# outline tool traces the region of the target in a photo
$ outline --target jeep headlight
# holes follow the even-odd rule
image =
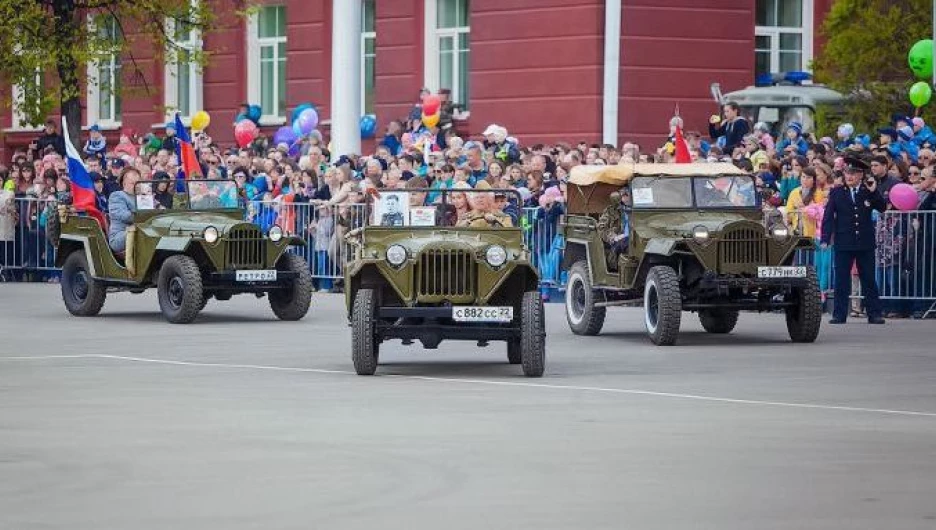
[[[204,229],[203,234],[204,239],[207,243],[212,244],[218,241],[219,237],[219,231],[214,226],[209,226]]]
[[[402,245],[396,244],[389,247],[386,252],[386,261],[392,266],[397,267],[403,264],[407,258],[407,251]]]
[[[771,229],[771,233],[773,237],[779,240],[783,240],[789,237],[789,231],[788,227],[782,224],[778,224]]]
[[[486,250],[485,259],[489,265],[496,268],[501,266],[507,261],[507,253],[503,246],[493,245]]]
[[[706,241],[710,238],[710,233],[707,227],[700,225],[693,228],[693,237],[697,242],[701,243]]]
[[[283,231],[281,227],[277,225],[275,225],[270,228],[268,232],[268,236],[272,242],[279,242],[283,237]]]

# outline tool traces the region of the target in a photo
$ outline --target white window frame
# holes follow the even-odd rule
[[[802,27],[766,26],[755,26],[755,38],[759,36],[769,37],[771,42],[769,72],[780,72],[780,48],[779,44],[780,34],[800,34],[802,45],[802,71],[811,72],[811,63],[813,59],[814,19],[814,0],[802,0]]]
[[[375,15],[375,31],[364,31],[364,19],[366,18],[364,12],[366,2],[362,2],[362,20],[361,49],[362,57],[360,69],[360,81],[361,107],[362,114],[367,112],[366,105],[366,63],[368,56],[366,44],[369,40],[373,40],[375,45],[374,53],[370,55],[374,58],[376,68],[376,12]],[[376,11],[376,2],[374,2],[374,8]]]
[[[453,61],[453,87],[448,87],[451,91],[451,101],[458,103],[465,107],[469,106],[468,98],[462,96],[459,80],[460,59],[458,49],[458,38],[460,34],[470,34],[470,25],[441,29],[437,27],[437,0],[425,0],[424,5],[424,86],[436,94],[440,88],[439,53],[439,39],[449,37],[453,39],[455,50]]]
[[[24,123],[25,115],[21,110],[20,103],[25,104],[25,97],[22,89],[20,85],[12,85],[11,88],[12,97],[11,102],[12,117],[10,130],[19,131],[33,131],[40,130],[43,128],[29,125]],[[35,79],[37,84],[41,84],[43,80],[43,69],[37,68],[35,74]]]
[[[287,36],[279,37],[271,37],[260,39],[259,34],[259,11],[250,15],[246,23],[247,28],[248,82],[248,103],[253,104],[261,104],[261,46],[272,45],[274,49],[274,57],[278,62],[278,43],[286,43],[287,49],[287,67],[288,65],[288,41]],[[287,118],[278,115],[279,108],[276,113],[267,113],[269,109],[264,109],[260,121],[260,125],[281,125],[287,123]],[[273,80],[274,92],[278,94],[278,75]],[[286,4],[271,4],[261,6],[261,8],[266,7],[282,6],[286,9]]]
[[[103,129],[118,129],[122,124],[122,120],[116,120],[111,117],[105,119],[100,116],[99,89],[99,83],[98,72],[99,66],[97,61],[89,61],[87,68],[87,77],[88,81],[87,85],[86,104],[86,125],[89,127],[96,124]],[[121,95],[112,90],[110,95],[112,114],[116,106],[117,99],[122,97]],[[113,54],[110,59],[112,73],[116,68],[115,64],[119,55]],[[93,18],[89,14],[88,21],[91,32],[95,31]],[[121,68],[118,72],[117,77],[122,71],[122,64]],[[112,88],[116,83],[111,84]],[[116,77],[111,81],[116,81]]]
[[[179,109],[178,87],[179,79],[178,74],[179,68],[177,60],[169,61],[167,60],[164,65],[164,95],[165,121],[171,121]],[[203,69],[201,65],[190,61],[187,67],[189,71],[189,85],[188,89],[191,113],[203,110]],[[203,48],[202,34],[198,28],[193,28],[187,41],[174,42],[174,46],[193,52],[200,52]],[[175,35],[175,20],[168,19],[166,23],[167,35],[171,36]],[[184,125],[190,126],[191,115],[181,115]]]

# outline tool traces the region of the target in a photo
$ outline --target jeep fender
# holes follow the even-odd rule
[[[192,241],[191,236],[186,236],[184,237],[162,237],[157,244],[155,251],[185,252]]]
[[[652,254],[664,256],[670,256],[677,250],[677,242],[675,239],[661,238],[654,238],[649,240],[645,247],[644,252],[646,254]]]

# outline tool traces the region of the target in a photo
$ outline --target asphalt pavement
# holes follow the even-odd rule
[[[523,379],[518,366],[507,365],[504,344],[444,343],[437,352],[385,343],[377,377],[354,376],[342,296],[316,294],[310,315],[297,324],[276,321],[265,300],[241,296],[229,302],[212,301],[194,325],[169,325],[160,316],[154,294],[111,294],[99,318],[74,318],[65,311],[56,285],[0,284],[0,529],[189,529],[498,528],[521,529],[936,529],[936,353],[933,321],[894,321],[879,327],[858,322],[824,327],[815,345],[791,345],[781,315],[742,314],[737,330],[727,337],[704,334],[694,314],[685,314],[678,346],[658,349],[646,339],[639,309],[612,309],[602,336],[587,339],[570,334],[560,304],[547,306],[547,369],[543,379]]]

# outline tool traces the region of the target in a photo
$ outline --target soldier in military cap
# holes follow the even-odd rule
[[[396,194],[388,194],[384,200],[385,211],[382,216],[380,224],[382,226],[405,226],[405,218],[400,209],[400,197]]]
[[[618,256],[627,252],[629,241],[629,220],[625,206],[630,203],[630,190],[625,188],[618,192],[611,193],[609,197],[609,204],[604,210],[599,218],[597,230],[601,239],[609,248],[613,256],[612,263],[616,264]]]
[[[883,324],[882,308],[875,279],[875,229],[872,217],[873,210],[884,211],[887,203],[878,189],[878,182],[872,177],[865,177],[870,165],[856,156],[847,156],[845,160],[844,177],[845,185],[831,189],[826,206],[822,224],[821,246],[826,249],[830,243],[834,245],[835,284],[833,317],[829,324],[841,324],[846,322],[850,292],[850,277],[852,265],[856,263],[869,324]]]
[[[485,181],[479,181],[475,188],[476,192],[469,192],[469,199],[472,210],[463,215],[456,226],[467,227],[483,228],[496,227],[513,227],[511,217],[497,210],[494,203],[494,197],[489,184]]]

